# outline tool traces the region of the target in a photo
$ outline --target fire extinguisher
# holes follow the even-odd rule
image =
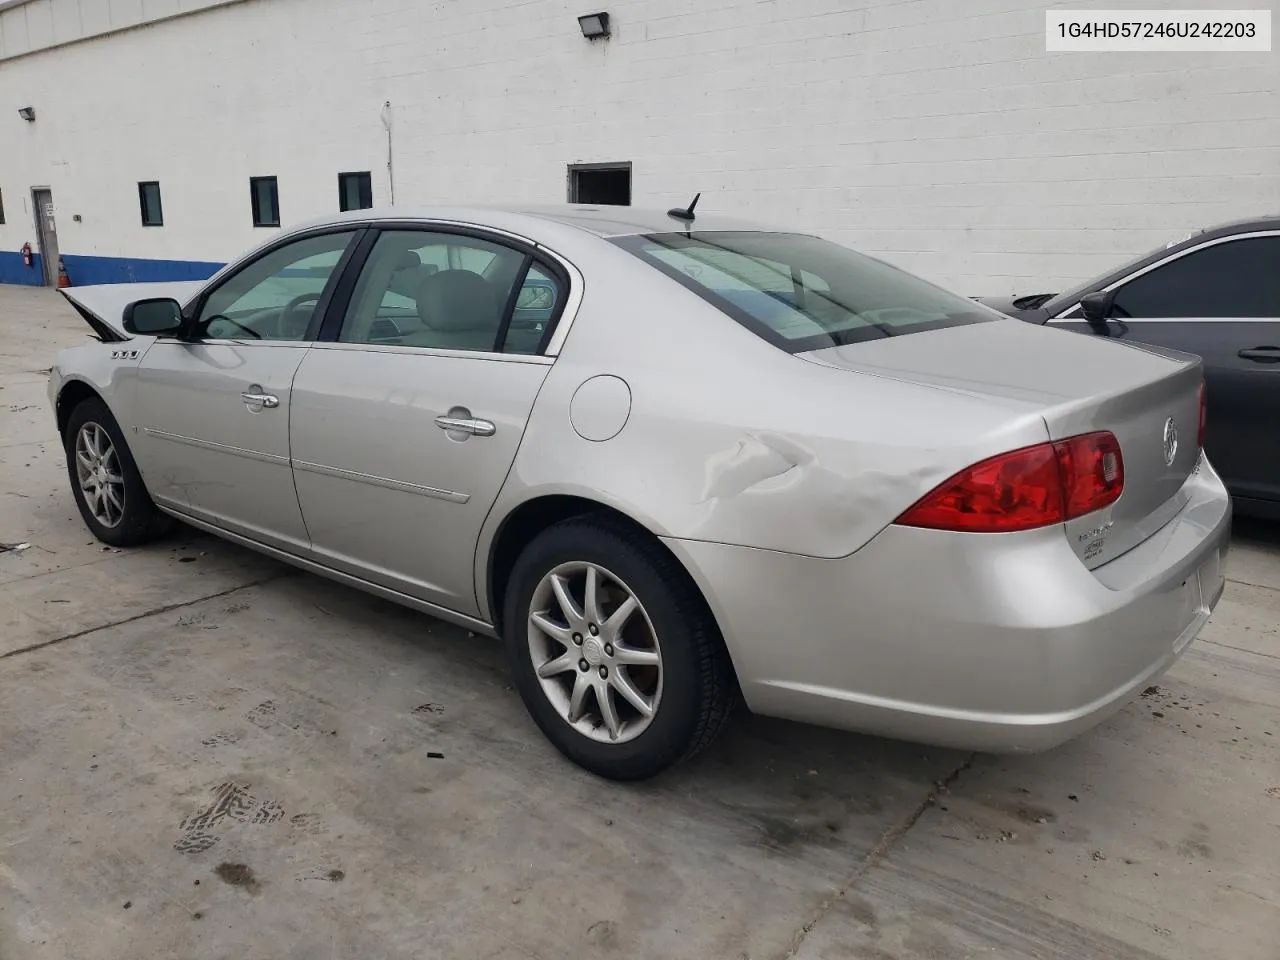
[[[24,266],[31,267],[33,264],[33,256],[30,243],[24,243],[20,250]]]

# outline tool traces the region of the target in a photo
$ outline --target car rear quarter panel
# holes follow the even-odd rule
[[[853,553],[926,492],[964,466],[996,452],[1046,440],[1046,425],[1029,404],[991,401],[957,392],[825,367],[788,354],[761,340],[688,290],[618,248],[600,240],[598,248],[572,254],[585,279],[585,294],[574,324],[536,402],[510,475],[488,520],[477,553],[477,580],[483,595],[488,551],[503,519],[524,502],[546,495],[576,495],[612,506],[660,536],[726,543],[830,559]],[[632,406],[618,435],[601,442],[582,438],[569,416],[574,394],[587,379],[601,374],[621,378],[629,387]]]

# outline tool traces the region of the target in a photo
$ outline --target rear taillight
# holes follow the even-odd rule
[[[1199,449],[1204,449],[1207,433],[1207,385],[1202,381],[1199,393],[1199,416],[1197,440]]]
[[[1098,510],[1118,500],[1124,486],[1123,459],[1118,441],[1110,432],[1098,432],[1016,450],[985,460],[952,477],[915,504],[895,521],[900,525],[955,531],[991,533],[1020,531],[1060,523]]]

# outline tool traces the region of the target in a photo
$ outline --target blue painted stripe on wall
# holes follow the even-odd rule
[[[63,261],[72,285],[84,286],[97,284],[205,280],[223,267],[223,263],[197,261],[163,260],[86,256],[65,254]]]
[[[97,284],[202,280],[211,276],[222,267],[222,263],[196,261],[158,260],[71,255],[63,255],[63,261],[73,286],[84,286]],[[40,254],[33,255],[33,265],[29,267],[23,265],[20,254],[15,252],[0,252],[0,283],[12,283],[28,285],[42,285],[43,279]]]
[[[43,283],[43,272],[40,253],[33,254],[33,264],[29,267],[24,265],[20,253],[4,251],[0,251],[0,283],[19,284],[39,286]]]
[[[63,254],[63,262],[73,287],[99,284],[203,280],[211,276],[225,265],[219,262],[164,260],[88,256]],[[23,266],[20,253],[0,252],[0,283],[15,283],[29,285],[41,285],[43,277],[40,254],[34,254],[32,267]],[[285,269],[278,276],[326,279],[331,267]]]

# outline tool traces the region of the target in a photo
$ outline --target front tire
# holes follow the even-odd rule
[[[134,546],[155,538],[169,528],[168,518],[156,508],[149,495],[119,426],[108,408],[99,398],[89,398],[80,402],[71,412],[63,438],[72,493],[85,524],[100,541],[116,547]]]
[[[736,686],[720,634],[700,594],[683,569],[659,544],[639,537],[621,525],[606,520],[575,518],[550,527],[527,545],[514,566],[506,596],[504,630],[516,685],[537,726],[566,757],[593,773],[614,780],[644,780],[706,747],[714,738],[731,712]]]

